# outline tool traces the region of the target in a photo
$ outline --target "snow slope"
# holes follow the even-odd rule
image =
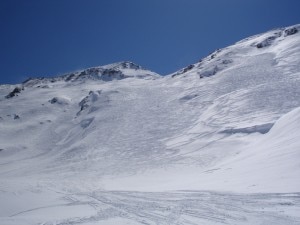
[[[83,70],[53,78],[32,78],[20,85],[0,85],[0,224],[296,224],[300,224],[299,210],[300,168],[300,24],[290,27],[277,29],[245,39],[231,46],[216,51],[198,62],[167,76],[161,76],[130,62],[122,62]]]

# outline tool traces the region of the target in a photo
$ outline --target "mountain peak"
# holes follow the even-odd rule
[[[128,69],[139,70],[143,70],[145,69],[141,66],[133,62],[129,61],[123,61],[115,63],[114,63],[103,66],[100,67],[108,69],[109,68],[120,69]]]
[[[104,81],[119,80],[127,78],[134,78],[132,77],[143,79],[155,79],[161,76],[156,73],[146,69],[139,65],[129,61],[123,61],[114,63],[102,66],[92,67],[74,72],[69,73],[55,77],[51,78],[42,77],[36,78],[29,78],[22,83],[26,86],[31,86],[43,84],[51,82],[54,83],[58,81],[73,82],[77,81],[94,80],[100,80]]]

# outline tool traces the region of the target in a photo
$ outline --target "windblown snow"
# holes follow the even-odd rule
[[[217,50],[202,60],[170,75],[161,76],[131,62],[123,62],[91,68],[53,78],[32,78],[19,85],[0,85],[0,224],[6,225],[23,224],[81,224],[85,225],[106,224],[300,224],[300,28],[300,24],[290,27],[277,29],[245,39],[231,46]]]

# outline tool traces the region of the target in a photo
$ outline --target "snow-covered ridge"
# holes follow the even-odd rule
[[[241,48],[239,52],[232,51],[232,47],[228,47],[216,50],[206,57],[200,60],[196,64],[191,64],[169,75],[173,77],[180,75],[185,76],[191,74],[195,74],[200,78],[208,77],[214,75],[223,70],[234,65],[234,58],[238,58],[240,53],[243,51],[248,51],[244,53],[249,53],[248,47],[251,46],[258,49],[264,49],[272,45],[275,46],[282,41],[283,41],[290,36],[300,33],[300,25],[295,25],[290,27],[274,29],[265,33],[246,38],[236,43],[232,46]],[[155,79],[161,77],[159,74],[143,68],[143,67],[132,62],[125,61],[96,67],[93,67],[69,73],[52,78],[41,77],[39,78],[30,78],[23,82],[24,86],[40,85],[48,83],[53,83],[59,81],[64,81],[69,82],[89,80],[102,80],[104,81],[119,80],[132,77],[147,79]]]
[[[234,65],[235,57],[238,60],[241,55],[241,53],[248,54],[257,50],[261,49],[265,51],[268,51],[267,47],[271,46],[275,47],[282,42],[288,42],[291,36],[295,35],[299,36],[300,30],[300,24],[284,28],[273,29],[270,31],[250,37],[244,39],[238,42],[231,46],[221,49],[216,50],[206,57],[202,59],[198,62],[194,64],[191,64],[184,68],[171,74],[172,78],[179,75],[186,76],[191,74],[195,74],[201,78],[208,77],[216,74],[221,71],[226,69]],[[271,51],[274,49],[269,49]]]
[[[128,61],[116,63],[102,66],[94,67],[62,75],[57,77],[51,78],[42,77],[40,78],[30,78],[22,83],[25,86],[39,85],[49,83],[54,83],[58,81],[73,82],[77,81],[92,80],[102,80],[104,81],[119,80],[132,77],[146,79],[155,79],[161,76],[136,64]]]

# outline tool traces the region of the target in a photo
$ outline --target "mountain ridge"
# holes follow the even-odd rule
[[[137,78],[144,78],[148,76],[153,78],[161,76],[170,76],[174,77],[178,75],[184,74],[194,69],[198,69],[203,67],[203,63],[207,63],[214,59],[218,55],[229,47],[224,47],[226,48],[217,49],[207,56],[201,59],[197,62],[189,65],[175,72],[165,75],[161,75],[157,73],[147,69],[145,69],[141,66],[133,62],[129,61],[122,61],[105,65],[99,66],[95,66],[80,70],[59,75],[55,77],[31,77],[22,82],[24,86],[47,82],[68,81],[74,81],[83,80],[84,78],[93,79],[98,79],[108,81],[116,79],[118,80],[133,77],[133,75],[123,74],[121,70],[123,69],[136,70],[141,70],[141,76],[137,76]],[[263,33],[251,36],[244,39],[235,43],[234,45],[243,44],[251,41],[250,45],[257,48],[264,48],[270,46],[276,39],[281,38],[280,42],[284,38],[298,33],[300,29],[300,24],[290,26],[281,28],[275,28]],[[222,63],[200,74],[199,72],[199,77],[201,78],[209,76],[214,75],[221,69],[221,70],[233,61],[230,58],[228,59],[223,59]],[[263,39],[264,40],[258,40],[256,39]],[[231,53],[227,53],[228,56]]]
[[[101,66],[92,67],[77,71],[68,73],[54,77],[29,78],[21,83],[25,86],[36,85],[38,84],[51,82],[52,83],[59,81],[73,82],[78,81],[83,81],[84,79],[101,80],[105,81],[118,80],[124,79],[132,77],[150,79],[154,79],[160,76],[159,75],[149,70],[145,69],[141,66],[129,61],[122,61],[119,62]],[[140,72],[138,74],[134,74],[131,72],[136,72]]]

